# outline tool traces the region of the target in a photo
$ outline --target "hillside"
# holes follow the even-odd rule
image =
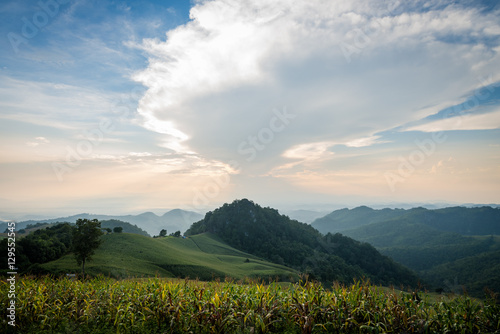
[[[279,277],[284,280],[297,276],[296,272],[286,267],[271,263],[237,250],[218,240],[216,236],[208,234],[203,234],[184,239],[172,237],[158,238],[151,238],[135,234],[121,233],[102,236],[103,243],[97,250],[92,261],[87,263],[86,272],[90,274],[99,274],[110,275],[114,277],[145,276],[182,277],[198,278],[206,280],[228,276],[237,279],[241,279],[245,277]],[[55,273],[79,272],[80,268],[75,261],[71,253],[57,260],[40,265],[43,270]]]
[[[411,210],[405,217],[407,219],[415,223],[422,223],[442,231],[457,233],[463,235],[500,235],[500,208],[485,207],[479,207],[470,208],[462,207],[452,207],[434,210],[420,209],[419,208]]]
[[[498,234],[500,223],[499,209],[488,207],[466,208],[459,207],[431,210],[420,208],[408,210],[377,210],[364,207],[351,210],[338,210],[312,224],[335,231],[339,230],[345,235],[362,242],[367,242],[376,247],[381,253],[414,270],[427,282],[431,283],[433,288],[449,291],[457,291],[456,285],[464,286],[468,292],[478,297],[484,297],[483,289],[487,287],[497,292],[500,292],[500,276],[494,274],[498,270],[491,266],[491,258],[499,262],[500,239],[491,235]],[[393,219],[381,220],[392,215]],[[480,237],[469,234],[484,235]],[[348,229],[349,225],[356,228]],[[474,271],[474,276],[468,273]]]
[[[236,248],[274,262],[286,265],[309,274],[313,278],[330,283],[334,280],[345,282],[350,282],[354,278],[368,277],[375,283],[388,284],[416,285],[418,278],[407,269],[380,254],[376,249],[369,245],[358,242],[338,234],[323,236],[316,230],[309,225],[291,219],[270,208],[263,208],[246,199],[226,204],[212,212],[208,212],[203,220],[193,224],[186,234],[192,236],[208,232],[218,235],[223,241]]]
[[[377,210],[364,206],[351,209],[344,209],[336,210],[325,216],[317,219],[312,222],[311,225],[323,234],[332,233],[337,233],[365,225],[380,222],[399,217],[405,214],[407,210],[401,209],[388,209],[388,208]]]
[[[444,245],[461,243],[470,239],[470,237],[466,237],[456,233],[442,231],[422,223],[416,223],[403,219],[396,219],[366,225],[350,230],[344,230],[342,233],[357,240],[369,243],[376,247],[389,247],[404,246],[402,247],[415,246]]]
[[[145,236],[150,236],[147,232],[140,228],[127,222],[124,222],[119,220],[113,219],[109,219],[111,220],[105,220],[101,221],[101,228],[108,228],[112,230],[116,227],[122,227],[123,229],[122,233],[130,233],[137,234]]]
[[[486,252],[473,256],[465,257],[436,266],[427,271],[421,271],[422,276],[426,278],[428,281],[445,290],[457,293],[461,293],[465,289],[471,296],[484,297],[486,288],[497,293],[500,292],[500,250],[496,251]]]
[[[347,209],[336,210],[324,217],[315,220],[311,225],[324,234],[341,232],[357,228],[363,226],[398,219],[404,220],[405,222],[423,224],[441,231],[458,233],[464,235],[491,235],[500,234],[500,208],[493,208],[488,206],[471,208],[461,207],[453,207],[431,210],[424,208],[415,208],[407,210],[403,209],[384,209],[376,210],[363,206],[351,210]]]

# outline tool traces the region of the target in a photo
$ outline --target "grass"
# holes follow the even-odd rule
[[[102,236],[103,243],[97,250],[92,260],[86,264],[86,272],[92,275],[102,274],[118,278],[137,276],[185,277],[198,278],[206,281],[216,277],[223,278],[227,276],[237,279],[241,279],[245,277],[273,277],[277,276],[283,279],[298,278],[297,273],[292,269],[265,261],[235,249],[221,242],[215,237],[209,234],[196,235],[186,239],[173,237],[157,238],[151,238],[135,234],[122,233],[118,234],[114,233]],[[54,273],[80,272],[80,270],[71,254],[57,260],[41,265],[45,270]]]
[[[209,282],[170,280],[157,278],[117,280],[103,277],[99,277],[84,281],[72,281],[66,278],[60,279],[23,277],[18,280],[16,307],[16,329],[9,326],[5,320],[0,324],[0,333],[35,333],[412,333],[500,333],[500,307],[491,300],[483,304],[470,298],[461,296],[450,300],[435,302],[416,299],[414,294],[385,289],[359,282],[349,286],[335,285],[327,291],[321,284],[302,281],[296,284],[273,284],[265,285],[259,281],[248,284],[215,281]],[[2,305],[8,305],[7,293],[1,293],[0,298]],[[0,284],[2,291],[6,291],[9,285],[4,279]],[[6,318],[6,308],[2,308],[2,320]]]

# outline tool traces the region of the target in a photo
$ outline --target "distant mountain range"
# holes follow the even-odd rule
[[[168,233],[179,231],[182,233],[188,229],[192,223],[197,221],[203,218],[203,216],[195,212],[178,209],[174,209],[165,213],[164,215],[159,216],[151,212],[147,212],[137,215],[107,215],[83,213],[67,217],[39,220],[29,220],[16,223],[16,229],[19,230],[24,228],[29,224],[34,225],[38,223],[46,223],[67,222],[74,223],[78,219],[97,219],[101,221],[106,220],[117,220],[127,222],[136,225],[147,232],[151,235],[158,235],[162,229],[166,229]],[[7,227],[7,223],[0,223],[0,232],[3,232]]]

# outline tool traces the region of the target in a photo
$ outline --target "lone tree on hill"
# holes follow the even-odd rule
[[[82,273],[85,278],[85,265],[86,261],[90,261],[92,256],[101,243],[100,237],[103,233],[101,230],[101,223],[96,219],[91,220],[87,219],[78,219],[76,222],[76,227],[73,231],[73,251],[78,265],[82,264]]]
[[[161,237],[165,237],[167,235],[167,231],[166,229],[162,229],[160,232],[159,236]]]
[[[119,226],[115,227],[113,229],[114,234],[115,233],[122,233],[123,231],[123,227]]]

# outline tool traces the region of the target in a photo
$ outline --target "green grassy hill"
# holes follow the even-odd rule
[[[245,277],[274,277],[278,276],[282,279],[297,278],[297,273],[289,268],[268,262],[246,253],[237,250],[223,243],[214,236],[207,233],[190,237],[185,239],[172,237],[158,238],[151,238],[135,234],[122,233],[102,236],[103,243],[97,250],[92,260],[86,264],[86,272],[90,274],[102,274],[117,277],[143,276],[182,277],[198,278],[202,280],[207,280],[218,277],[223,278],[227,276],[237,279],[241,279]],[[80,269],[76,264],[73,255],[69,254],[57,260],[40,265],[43,269],[54,273],[78,273]]]

